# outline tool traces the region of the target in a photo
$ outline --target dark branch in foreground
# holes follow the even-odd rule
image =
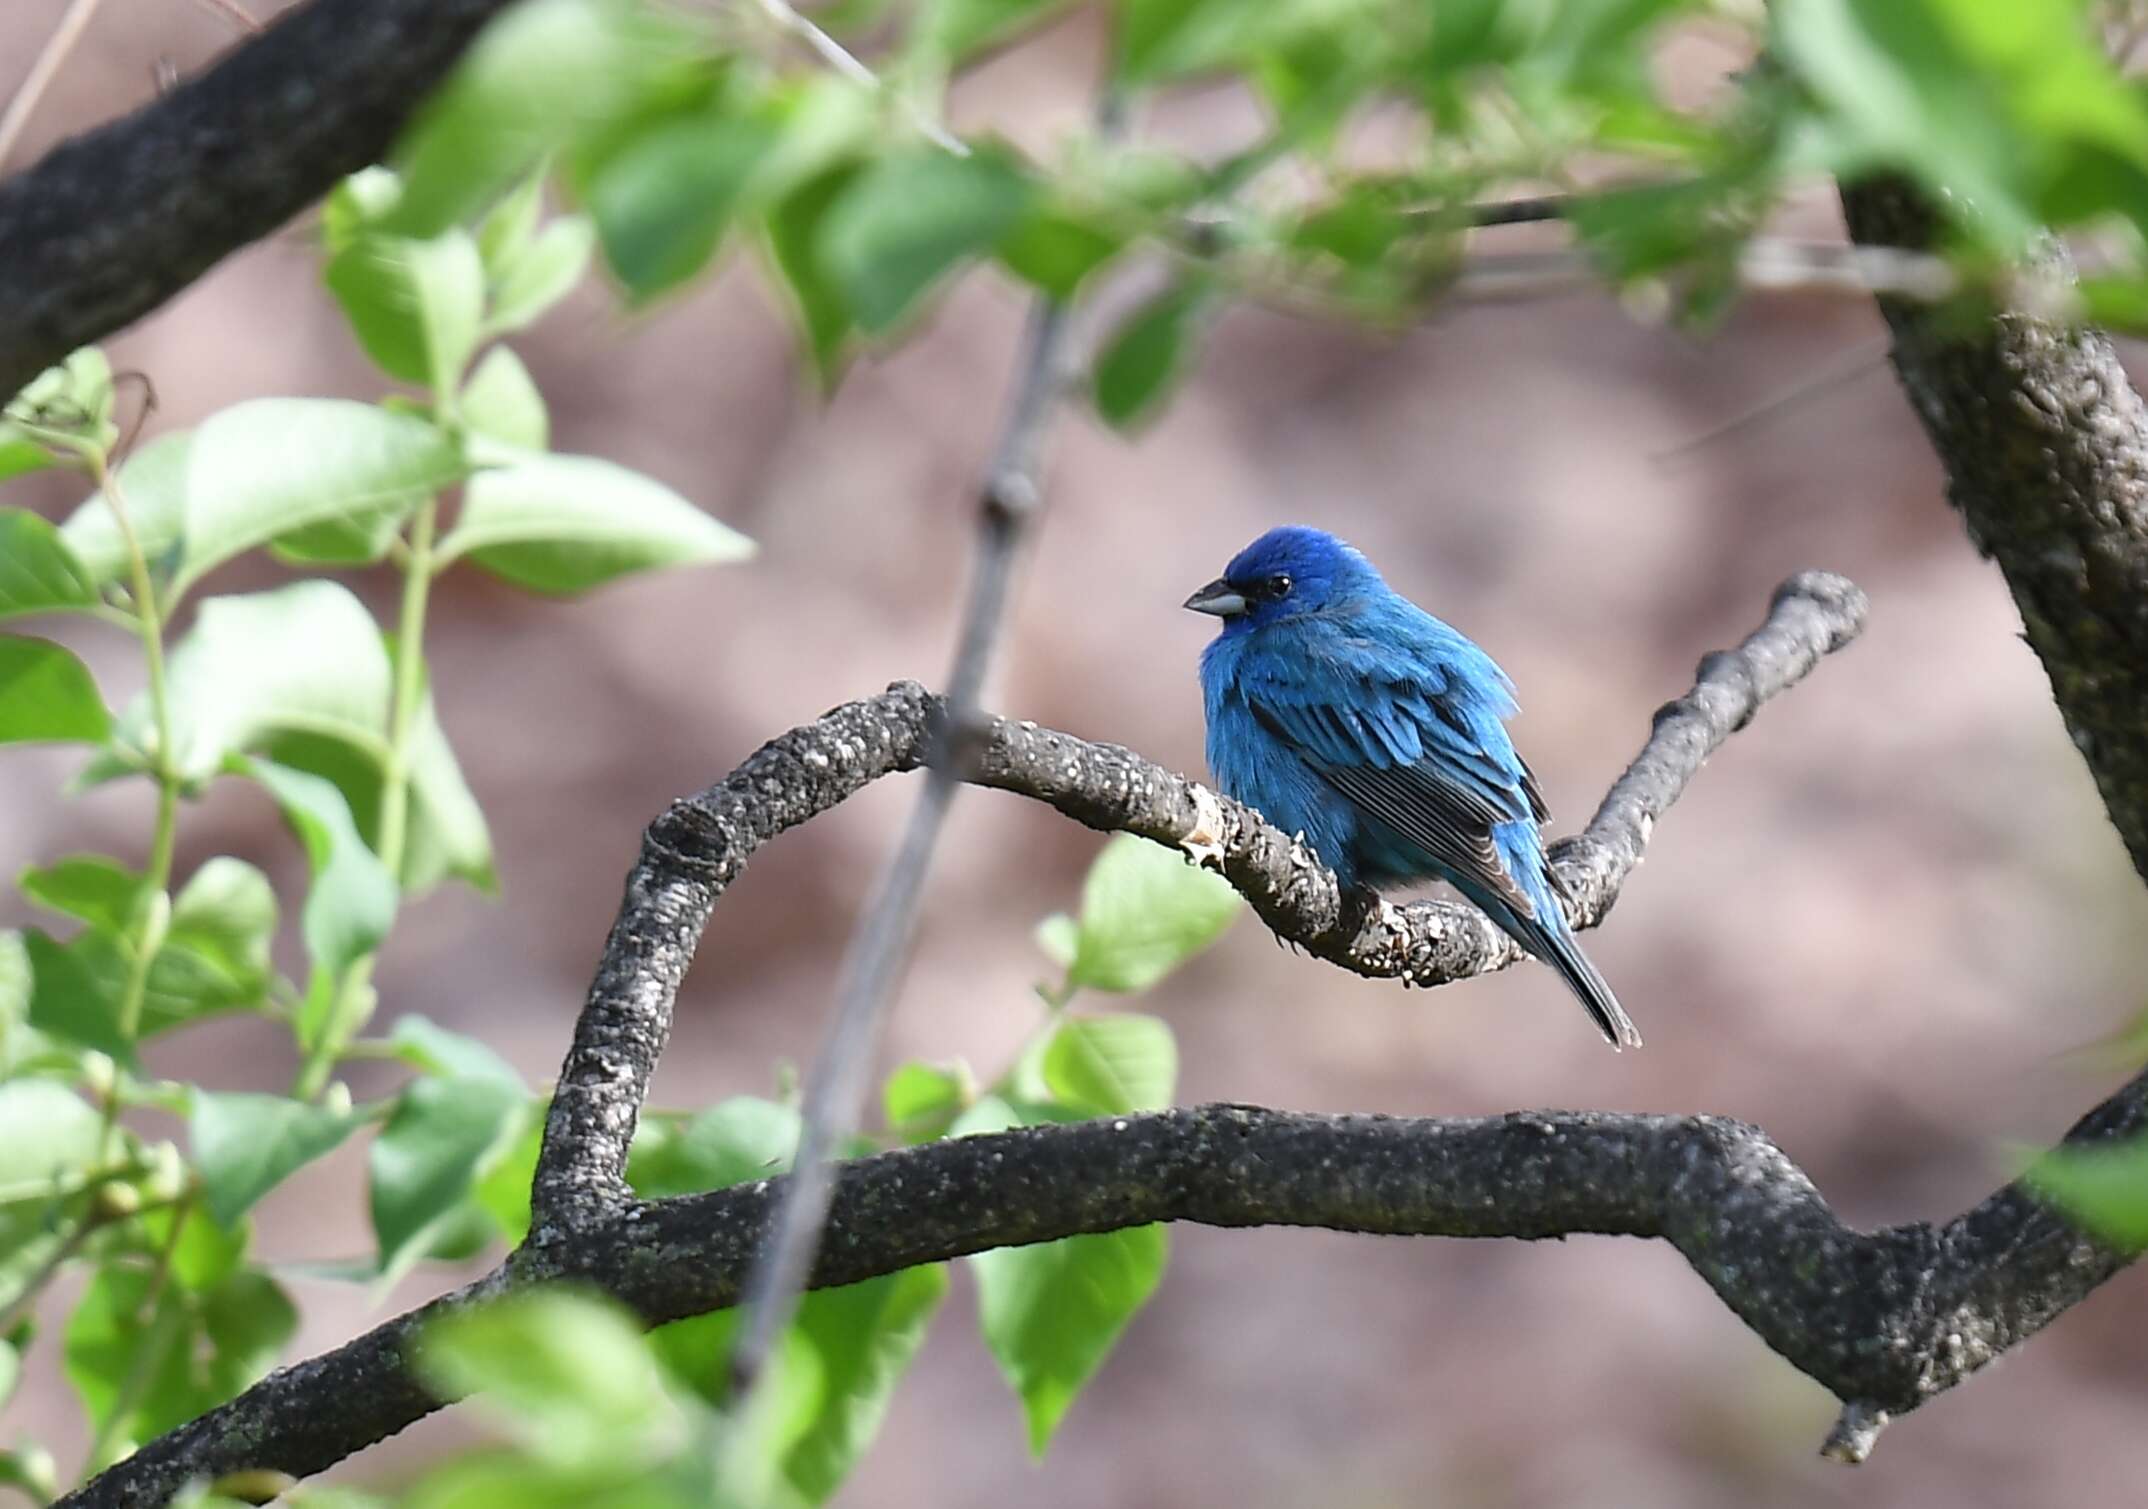
[[[0,400],[73,351],[128,325],[182,290],[230,252],[263,238],[327,193],[343,177],[380,159],[408,116],[506,0],[310,0],[238,46],[206,71],[131,114],[66,142],[28,169],[0,182]]]
[[[2064,1257],[2068,1289],[2034,1265],[2058,1235],[2010,1248],[2006,1269],[1985,1271],[1988,1247],[2042,1231],[2053,1218],[2011,1192],[1964,1218],[1982,1246],[1886,1233],[1861,1238],[1838,1225],[1801,1174],[1758,1133],[1721,1120],[1550,1113],[1456,1122],[1313,1117],[1218,1106],[933,1144],[842,1166],[811,1284],[834,1285],[953,1255],[1166,1219],[1450,1235],[1544,1236],[1588,1230],[1672,1239],[1761,1336],[1845,1399],[1896,1412],[1945,1387],[2077,1299],[2120,1260]],[[318,1357],[277,1372],[229,1403],[152,1442],[60,1502],[75,1507],[159,1504],[187,1480],[258,1467],[306,1477],[439,1408],[407,1368],[406,1347],[426,1317],[521,1284],[570,1277],[608,1289],[654,1322],[737,1303],[787,1181],[766,1181],[695,1199],[646,1203],[627,1198],[622,1174],[640,1105],[668,1030],[679,981],[714,903],[763,842],[837,805],[879,777],[924,766],[944,720],[940,702],[905,682],[771,740],[720,784],[674,804],[649,827],[559,1084],[573,1136],[550,1127],[536,1188],[571,1171],[538,1206],[528,1242],[495,1274]],[[1370,905],[1254,812],[1125,749],[999,720],[980,730],[968,780],[1039,799],[1080,822],[1180,846],[1217,865],[1277,934],[1358,973],[1436,985],[1501,968],[1517,957],[1503,935],[1474,910],[1454,904]],[[1716,746],[1862,628],[1864,595],[1842,578],[1807,572],[1777,590],[1766,622],[1735,650],[1706,656],[1691,691],[1657,712],[1650,738],[1582,834],[1554,848],[1577,924],[1600,921],[1640,858],[1654,824]],[[1907,1362],[1930,1317],[1904,1296],[1936,1294],[1941,1277],[1964,1297],[1944,1318],[1963,1341],[1943,1365]],[[2124,1096],[2088,1134],[2117,1135],[2142,1115]]]
[[[1657,1238],[1671,1243],[1728,1306],[1780,1355],[1848,1402],[1829,1454],[1859,1461],[1882,1426],[1966,1379],[2091,1292],[2130,1260],[2082,1236],[2017,1183],[1942,1226],[1919,1223],[1861,1234],[1841,1224],[1803,1172],[1760,1130],[1729,1119],[1544,1111],[1457,1120],[1319,1116],[1219,1105],[956,1139],[877,1155],[842,1166],[812,1287],[843,1284],[974,1252],[1168,1220],[1231,1227],[1282,1225],[1389,1234],[1538,1239],[1586,1233]],[[544,1254],[523,1253],[508,1269],[312,1360],[275,1373],[236,1400],[163,1437],[59,1503],[72,1507],[156,1504],[188,1478],[262,1466],[306,1477],[403,1428],[439,1406],[416,1385],[404,1355],[420,1324],[447,1309],[525,1282],[573,1280],[611,1292],[654,1324],[735,1304],[787,1182],[779,1179],[621,1209]],[[2080,1122],[2066,1141],[2085,1145],[2136,1135],[2148,1124],[2148,1075],[2139,1077]]]

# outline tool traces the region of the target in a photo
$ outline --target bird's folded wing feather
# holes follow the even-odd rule
[[[1501,823],[1542,818],[1546,811],[1535,778],[1500,736],[1496,754],[1437,674],[1398,680],[1350,677],[1340,688],[1273,676],[1242,678],[1241,689],[1254,716],[1271,734],[1292,748],[1362,814],[1458,877],[1476,881],[1527,919],[1537,910],[1500,861],[1491,830]]]

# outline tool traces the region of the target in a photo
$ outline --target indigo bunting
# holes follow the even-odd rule
[[[1302,838],[1343,883],[1385,887],[1437,878],[1449,882],[1524,948],[1559,971],[1614,1048],[1640,1045],[1640,1035],[1568,927],[1538,827],[1549,816],[1538,782],[1503,725],[1517,710],[1511,682],[1485,650],[1392,590],[1361,552],[1317,528],[1285,525],[1260,536],[1183,606],[1222,619],[1220,632],[1200,658],[1210,768],[1221,789]]]

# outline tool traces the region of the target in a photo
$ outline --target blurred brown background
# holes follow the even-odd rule
[[[1330,526],[1365,547],[1394,583],[1489,646],[1523,688],[1519,733],[1565,827],[1579,824],[1703,651],[1737,641],[1790,571],[1820,565],[1852,575],[1874,598],[1869,635],[1729,743],[1668,819],[1593,953],[1649,1036],[1647,1051],[1614,1058],[1543,968],[1410,995],[1282,952],[1249,920],[1153,997],[1182,1037],[1185,1098],[1420,1115],[1564,1105],[1727,1113],[1765,1125],[1852,1222],[1948,1218],[2109,1088],[2066,1056],[2137,1010],[2147,906],[2053,710],[2004,590],[1941,501],[1939,471],[1877,352],[1878,320],[1855,299],[1762,296],[1706,341],[1648,325],[1593,295],[1454,310],[1395,340],[1244,310],[1227,319],[1164,420],[1133,444],[1072,418],[991,704],[1198,770],[1197,652],[1211,627],[1176,606],[1248,537],[1285,519]],[[1895,1427],[1861,1470],[1816,1459],[1833,1403],[1742,1329],[1666,1246],[1608,1239],[1484,1244],[1179,1228],[1165,1283],[1038,1467],[958,1289],[843,1504],[1538,1506],[2132,1501],[2148,1464],[2148,1288],[2128,1274],[1995,1371]],[[633,322],[595,285],[519,344],[554,406],[557,444],[646,468],[761,542],[747,567],[645,578],[574,603],[534,601],[465,571],[440,591],[429,644],[446,725],[491,819],[505,888],[497,902],[451,889],[405,919],[380,971],[384,1019],[411,1010],[488,1039],[539,1083],[554,1072],[644,821],[788,726],[897,677],[938,678],[967,573],[973,483],[996,420],[1022,296],[990,272],[970,279],[899,356],[862,364],[829,406],[805,396],[784,322],[753,271],[737,266],[687,299]],[[772,847],[720,907],[686,989],[656,1098],[677,1107],[770,1087],[776,1063],[812,1052],[845,937],[914,789],[896,780]],[[885,1056],[964,1057],[991,1074],[1034,1024],[1032,921],[1071,902],[1096,838],[1033,804],[974,793],[959,805]],[[111,349],[156,380],[162,429],[255,395],[377,393],[295,232],[241,254]],[[33,122],[28,152],[145,98],[160,59],[191,68],[229,37],[204,5],[108,5]],[[71,756],[11,750],[0,764],[0,870],[96,847],[139,859],[148,806],[141,791],[56,801]],[[964,83],[954,118],[1039,142],[1084,117],[1098,34],[1078,18]],[[366,1246],[361,1155],[351,1148],[265,1205],[261,1244],[275,1258],[348,1256]],[[233,789],[184,814],[180,866],[232,851],[298,884],[297,854],[265,802]],[[280,1087],[291,1072],[275,1030],[226,1023],[168,1042],[155,1061],[218,1085]],[[0,1442],[34,1432],[73,1463],[83,1437],[47,1349]],[[1152,114],[1145,127],[1210,146],[1248,125],[1242,103],[1196,93]],[[0,12],[0,93],[13,88],[62,5],[22,0]],[[304,1284],[304,1355],[369,1324],[361,1293]],[[343,1467],[345,1479],[384,1483],[461,1432],[439,1419]],[[1696,449],[1687,442],[1862,351],[1861,372]],[[126,642],[78,636],[117,701],[139,684]],[[76,494],[35,480],[3,495],[60,516]],[[1818,191],[1789,220],[1802,233],[1834,234],[1832,199]],[[208,590],[244,590],[282,578],[258,561],[227,569]],[[394,1296],[399,1308],[457,1277],[427,1271]],[[1725,60],[1694,48],[1679,57],[1698,86]],[[351,578],[377,606],[387,581]]]

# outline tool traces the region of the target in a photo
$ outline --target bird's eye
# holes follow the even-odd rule
[[[1278,573],[1269,577],[1263,585],[1264,595],[1272,599],[1280,600],[1290,593],[1293,584],[1290,575]]]

